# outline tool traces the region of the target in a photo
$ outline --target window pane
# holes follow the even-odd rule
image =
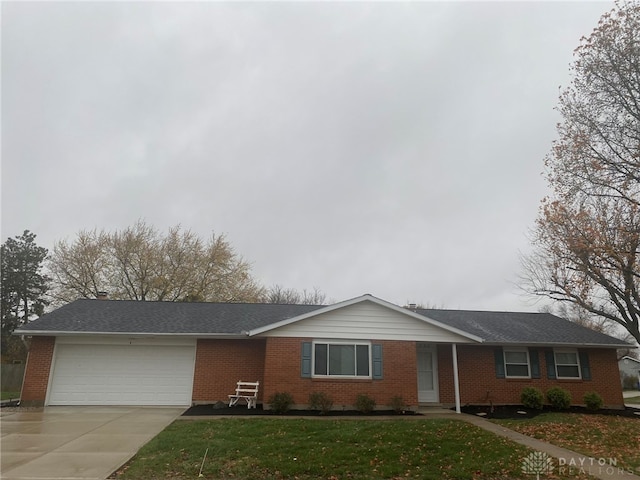
[[[327,344],[315,344],[315,360],[314,375],[327,375]]]
[[[369,345],[356,345],[357,363],[357,376],[369,376]]]
[[[507,376],[520,377],[529,377],[529,370],[527,365],[512,365],[506,364],[506,372]]]
[[[558,377],[573,378],[579,378],[579,371],[578,366],[571,366],[557,365],[557,373]]]
[[[577,354],[574,352],[556,352],[556,364],[560,364],[577,365],[578,363],[577,358]]]
[[[355,376],[355,345],[332,345],[329,346],[329,375],[348,375]]]
[[[528,364],[527,357],[527,352],[523,352],[505,351],[505,359],[506,363],[524,364]]]

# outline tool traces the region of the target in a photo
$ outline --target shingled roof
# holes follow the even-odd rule
[[[514,344],[579,345],[616,346],[620,347],[629,346],[624,341],[595,331],[548,313],[499,312],[481,311],[429,310],[417,310],[416,313],[482,338],[484,343],[507,344]]]
[[[21,328],[17,333],[29,334],[34,332],[87,333],[127,333],[174,334],[178,335],[191,334],[243,335],[250,330],[323,308],[321,305],[289,305],[246,303],[149,302],[144,301],[80,299],[42,316]]]
[[[31,335],[116,334],[149,334],[154,335],[244,337],[251,331],[289,320],[293,322],[299,317],[307,317],[315,311],[320,312],[334,307],[319,305],[290,305],[247,303],[198,303],[150,302],[80,299],[44,315],[15,331],[16,334]],[[406,313],[424,317],[426,322],[432,320],[479,338],[484,343],[492,344],[561,345],[603,346],[612,348],[628,346],[625,342],[580,326],[568,321],[547,313],[529,313],[420,309]],[[388,303],[365,294],[361,300],[374,299],[382,304]]]

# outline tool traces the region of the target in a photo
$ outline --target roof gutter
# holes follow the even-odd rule
[[[238,333],[218,333],[204,332],[198,333],[156,332],[102,332],[80,331],[59,331],[37,330],[24,330],[16,330],[11,334],[25,336],[116,336],[139,337],[174,337],[222,339],[243,339],[254,336],[254,332],[246,331],[242,331]],[[484,346],[530,346],[547,347],[552,346],[556,347],[587,348],[616,348],[614,349],[634,347],[633,345],[623,342],[619,344],[581,343],[553,342],[484,342],[480,339]]]
[[[555,347],[588,348],[613,348],[617,349],[622,348],[628,348],[632,346],[626,343],[614,344],[586,343],[549,342],[485,342],[484,345],[491,346],[518,346],[523,347],[528,346],[547,347],[551,346]]]
[[[242,339],[247,338],[249,332],[231,333],[212,333],[208,332],[198,333],[138,332],[101,332],[79,331],[58,331],[36,330],[14,330],[13,335],[36,336],[116,336],[139,337],[161,337],[214,338],[237,339]]]

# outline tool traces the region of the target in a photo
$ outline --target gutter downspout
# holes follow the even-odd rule
[[[456,413],[461,413],[460,399],[459,386],[458,365],[457,356],[457,346],[454,342],[452,345],[453,370],[454,380],[454,385],[455,403]]]

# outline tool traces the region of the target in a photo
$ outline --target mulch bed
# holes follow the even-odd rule
[[[517,405],[499,406],[481,406],[467,405],[460,408],[463,413],[481,416],[485,418],[504,419],[519,419],[534,418],[542,413],[556,411],[546,406],[543,410],[530,409]],[[260,404],[254,409],[247,409],[245,405],[229,407],[225,403],[220,402],[216,404],[197,405],[190,407],[182,416],[272,416],[276,414],[271,410],[264,410]],[[397,413],[392,410],[375,410],[367,414],[354,410],[333,410],[325,414],[315,410],[290,410],[282,415],[308,417],[318,416],[335,417],[355,416],[368,417],[421,415],[420,413],[408,410],[403,413]],[[601,409],[594,412],[578,406],[573,406],[561,412],[570,413],[606,415],[640,419],[640,409],[628,407],[624,409]]]
[[[257,408],[247,409],[245,405],[229,407],[225,404],[221,402],[217,404],[198,405],[190,407],[182,416],[226,416],[230,415],[241,416],[272,416],[276,414],[271,410],[264,410],[260,404]],[[282,415],[289,416],[303,416],[307,417],[314,416],[339,417],[350,416],[358,416],[367,417],[415,415],[421,414],[411,411],[405,411],[405,413],[397,413],[391,410],[375,410],[369,413],[365,414],[361,412],[352,410],[333,410],[325,414],[315,410],[290,410]]]
[[[520,419],[533,418],[543,413],[557,411],[545,406],[542,410],[528,409],[522,406],[513,405],[505,406],[477,406],[469,405],[461,408],[462,412],[487,418],[502,419]],[[640,409],[628,407],[624,409],[601,409],[596,411],[592,411],[580,406],[573,406],[568,409],[561,412],[569,413],[605,415],[633,418],[640,420]]]

